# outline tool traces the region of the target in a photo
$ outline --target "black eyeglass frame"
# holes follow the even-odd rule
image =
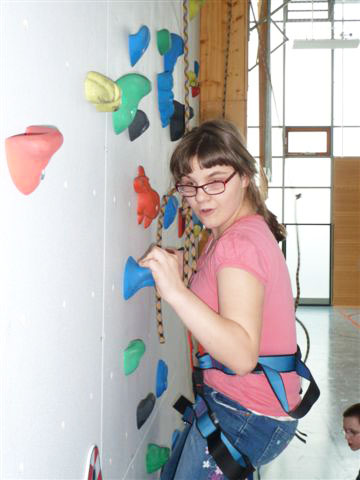
[[[194,197],[197,195],[198,189],[202,189],[206,194],[211,195],[218,195],[224,193],[225,189],[226,189],[226,185],[235,175],[239,171],[235,170],[234,170],[230,176],[225,180],[215,180],[199,186],[182,184],[177,183],[175,186],[176,190],[184,197]],[[222,191],[220,192],[214,193],[210,193],[206,191],[205,187],[215,183],[222,183],[224,187]],[[185,194],[178,189],[182,187],[191,187],[195,189],[195,193],[193,195],[189,195]]]

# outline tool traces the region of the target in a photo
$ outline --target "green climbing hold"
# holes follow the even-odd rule
[[[124,351],[124,371],[125,375],[129,375],[134,372],[137,368],[144,353],[146,348],[144,343],[141,339],[137,339],[130,342],[128,346]]]
[[[146,459],[146,469],[149,474],[161,469],[164,464],[168,461],[170,454],[170,449],[166,447],[161,447],[155,444],[150,443],[147,448]]]
[[[133,73],[135,74],[127,74],[119,78],[116,82],[122,93],[122,102],[118,110],[113,113],[113,127],[116,134],[118,134],[127,129],[134,119],[137,111],[140,100],[150,92],[152,88],[150,80],[146,77],[142,75]]]
[[[160,54],[161,55],[163,55],[170,50],[171,46],[171,37],[170,33],[167,29],[163,29],[158,31],[157,32],[157,47]]]

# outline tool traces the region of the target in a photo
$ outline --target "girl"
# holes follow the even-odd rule
[[[255,182],[256,167],[255,160],[246,149],[236,128],[228,121],[218,120],[204,123],[184,136],[177,146],[172,156],[170,166],[177,190],[187,201],[196,215],[211,234],[197,265],[197,271],[192,277],[189,288],[185,287],[179,272],[178,256],[158,247],[153,247],[140,262],[141,266],[151,268],[158,293],[169,303],[206,352],[237,374],[229,375],[214,369],[204,372],[203,398],[216,417],[222,431],[236,449],[246,455],[254,467],[267,463],[281,453],[294,436],[298,422],[287,415],[281,407],[264,375],[252,373],[260,355],[293,354],[296,350],[295,318],[291,285],[285,261],[277,242],[285,238],[285,229],[265,206]],[[206,480],[226,478],[209,453],[206,441],[199,432],[194,421],[186,438],[181,457],[170,460],[163,470],[161,479]],[[282,374],[290,409],[298,404],[300,386],[296,372]]]

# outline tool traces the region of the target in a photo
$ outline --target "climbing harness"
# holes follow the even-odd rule
[[[241,480],[246,478],[254,469],[248,457],[233,446],[231,442],[222,431],[215,413],[211,411],[203,395],[203,371],[209,369],[217,369],[228,375],[236,375],[233,371],[214,359],[209,354],[197,355],[199,366],[194,368],[193,379],[195,398],[194,405],[182,395],[173,407],[182,414],[184,422],[192,424],[194,420],[200,433],[207,441],[209,452],[226,477],[232,480]],[[284,411],[292,418],[299,419],[306,415],[319,396],[320,391],[308,368],[301,359],[301,353],[298,347],[296,354],[260,356],[257,365],[252,373],[265,375],[275,395]],[[301,377],[309,381],[309,386],[300,403],[290,411],[283,382],[280,373],[296,372]]]

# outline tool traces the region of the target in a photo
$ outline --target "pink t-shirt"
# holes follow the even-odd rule
[[[262,216],[258,215],[249,215],[238,220],[221,236],[211,248],[212,238],[211,236],[197,264],[197,272],[192,277],[190,287],[193,292],[216,312],[218,312],[217,282],[216,275],[223,267],[238,267],[254,275],[265,286],[265,291],[260,351],[260,355],[292,354],[297,350],[294,306],[289,274],[283,254],[273,235]],[[250,410],[269,416],[286,416],[264,375],[251,373],[244,376],[230,376],[216,370],[205,371],[204,379],[205,383],[228,396]],[[300,382],[297,373],[282,374],[289,404],[291,409],[299,403]]]

